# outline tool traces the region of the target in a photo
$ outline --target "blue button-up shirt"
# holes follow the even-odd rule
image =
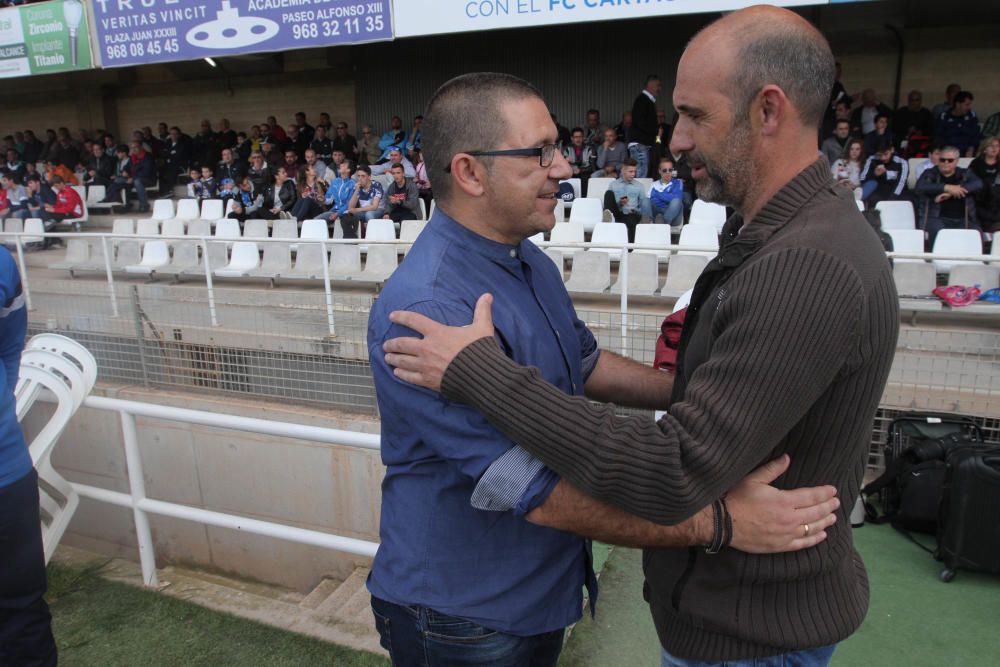
[[[580,619],[584,584],[596,596],[589,541],[571,534],[529,523],[523,516],[544,502],[559,478],[525,454],[474,409],[448,401],[438,394],[398,380],[384,361],[383,342],[415,332],[392,324],[387,317],[394,310],[413,310],[450,325],[470,324],[476,301],[485,291],[494,294],[493,316],[498,342],[516,362],[537,367],[544,378],[569,394],[579,394],[599,355],[595,338],[578,318],[554,263],[528,240],[513,247],[483,238],[448,217],[439,207],[403,262],[385,286],[370,314],[368,337],[370,358],[381,416],[382,459],[387,468],[382,488],[381,541],[368,584],[371,594],[395,604],[424,606],[501,631],[524,636],[560,629]]]

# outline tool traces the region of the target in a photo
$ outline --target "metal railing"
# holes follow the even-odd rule
[[[144,584],[151,587],[158,585],[155,563],[155,549],[148,515],[163,516],[275,538],[302,544],[321,547],[367,557],[374,557],[378,544],[369,541],[153,499],[146,496],[144,472],[139,449],[136,417],[139,416],[281,437],[293,438],[370,450],[379,450],[381,441],[378,435],[229,415],[102,397],[90,396],[83,403],[85,407],[120,413],[130,493],[123,493],[79,483],[71,483],[72,488],[83,498],[132,509]]]

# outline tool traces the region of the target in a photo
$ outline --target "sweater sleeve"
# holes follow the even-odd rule
[[[728,295],[714,317],[712,356],[693,371],[684,395],[657,424],[647,417],[616,415],[613,404],[593,404],[585,398],[569,396],[543,381],[535,369],[517,366],[502,353],[491,339],[482,339],[464,349],[449,366],[441,384],[445,397],[476,406],[497,428],[587,494],[657,523],[678,524],[727,491],[758,465],[777,453],[775,448],[854,356],[862,299],[860,278],[840,261],[814,249],[795,249],[773,254],[751,265],[727,283]]]

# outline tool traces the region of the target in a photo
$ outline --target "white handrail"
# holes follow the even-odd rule
[[[372,558],[379,545],[374,542],[153,499],[146,497],[144,475],[138,443],[136,416],[298,439],[370,450],[380,450],[380,435],[215,413],[99,396],[89,396],[83,403],[85,407],[120,413],[130,493],[123,493],[79,483],[71,483],[72,488],[81,496],[96,501],[133,509],[135,525],[144,584],[153,587],[158,585],[155,564],[155,548],[148,518],[149,514],[171,517],[344,552]]]

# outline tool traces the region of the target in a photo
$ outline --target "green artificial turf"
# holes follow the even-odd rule
[[[88,569],[52,564],[49,568],[49,601],[53,616],[53,630],[59,649],[59,662],[62,667],[170,667],[281,666],[296,667],[320,665],[343,667],[387,665],[388,661],[369,653],[356,651],[211,610],[157,593],[102,579],[96,573],[100,565]]]

